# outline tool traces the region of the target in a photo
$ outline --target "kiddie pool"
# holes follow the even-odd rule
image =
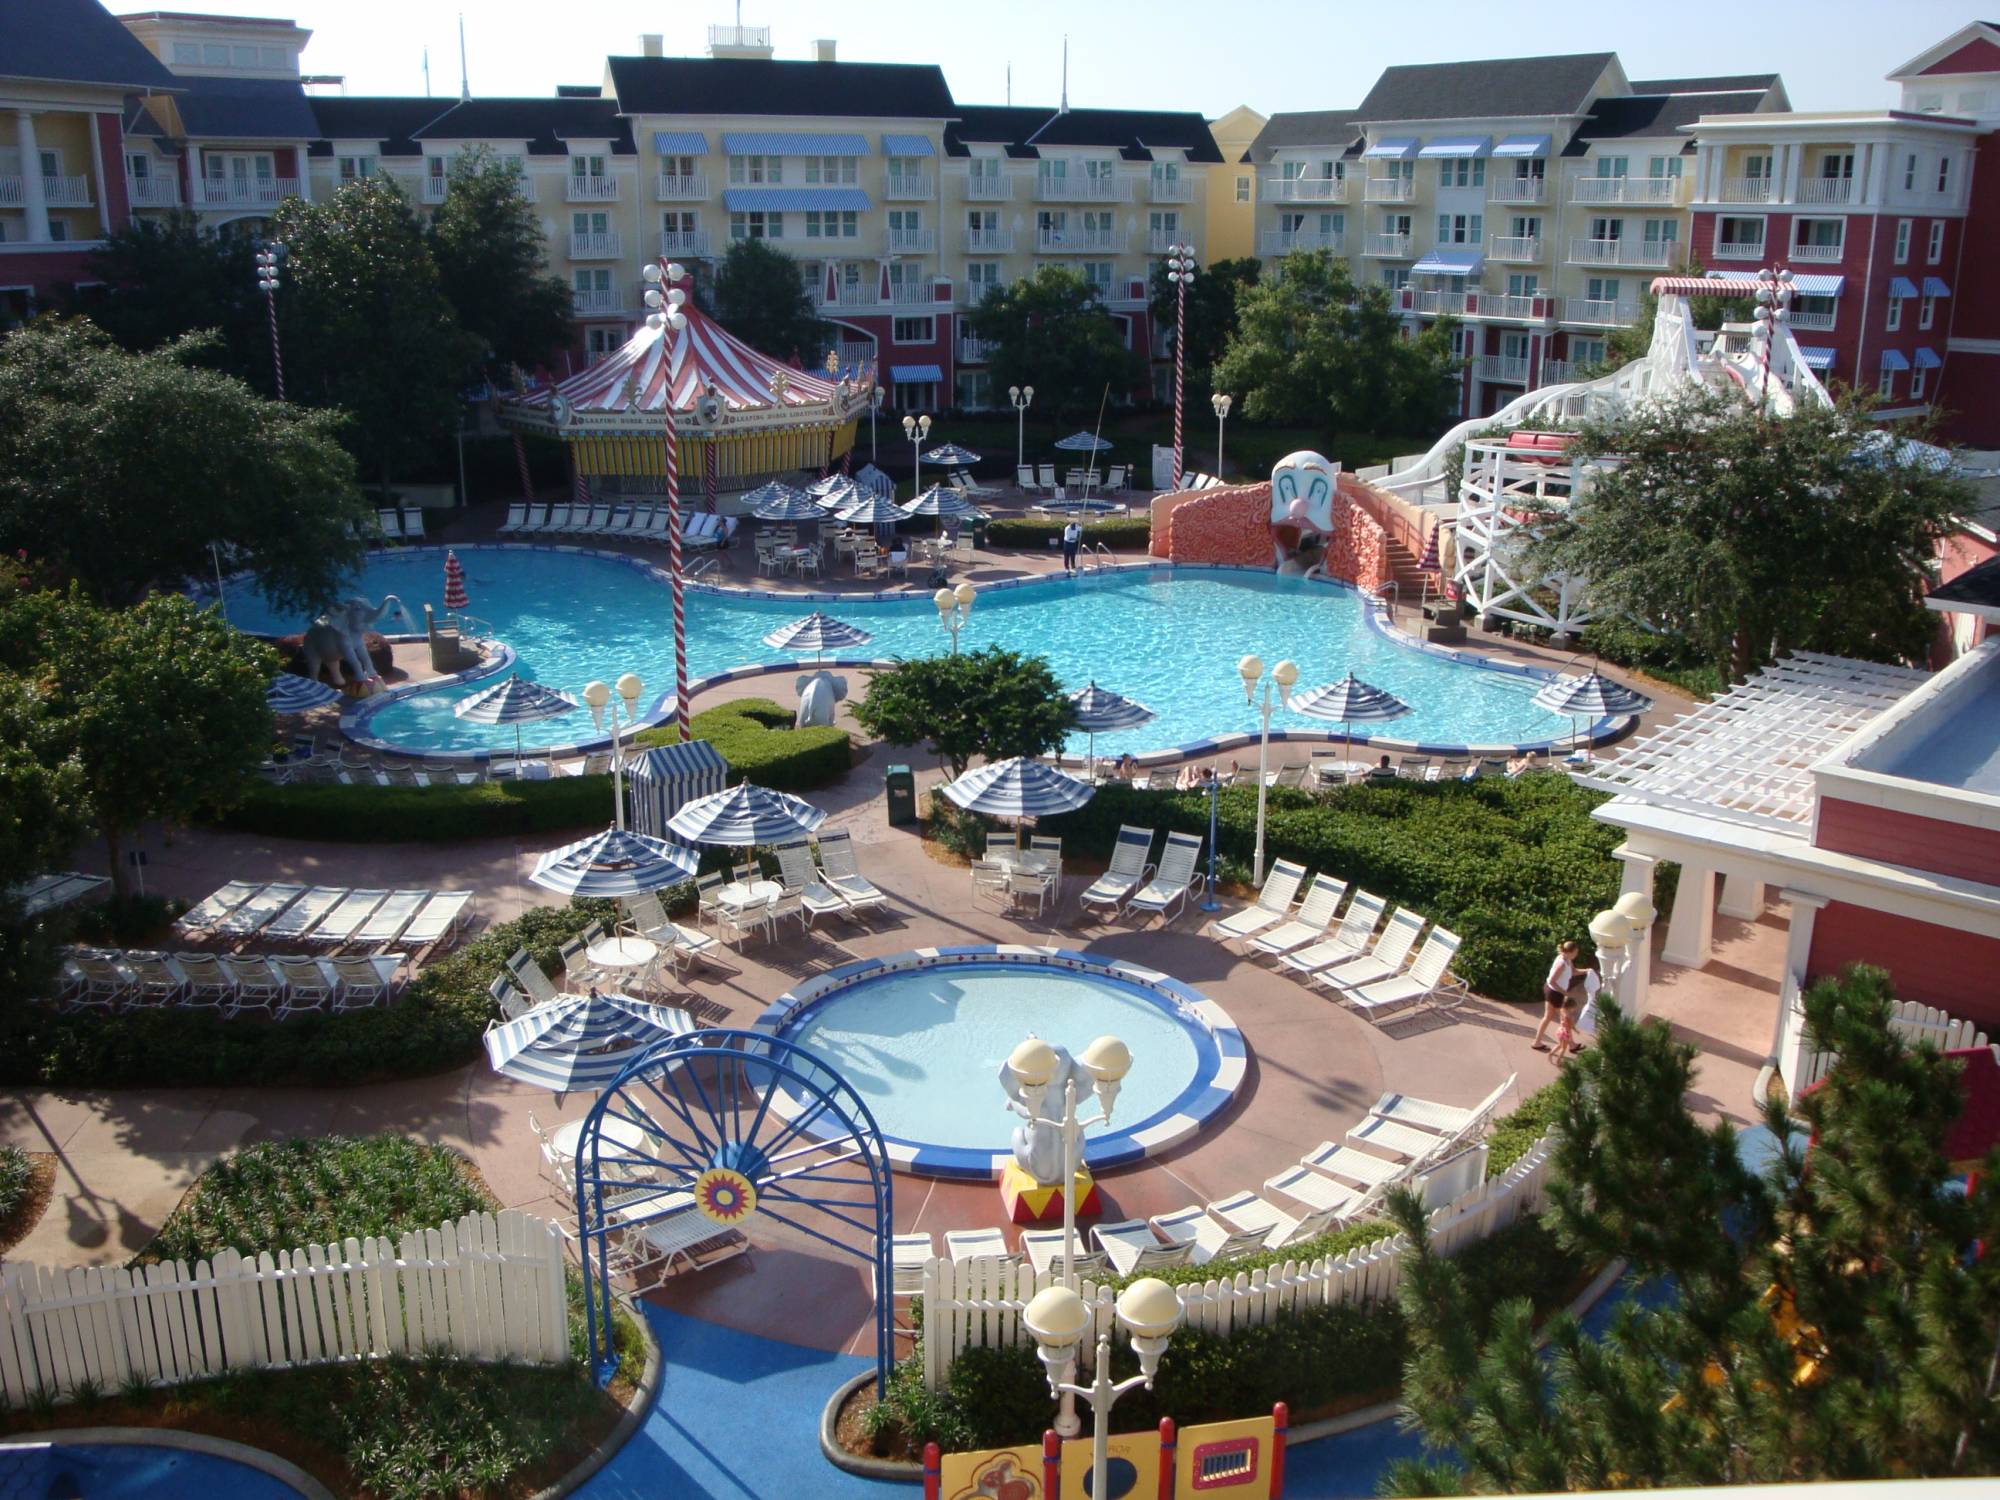
[[[297,1500],[301,1492],[261,1469],[212,1453],[152,1443],[56,1441],[0,1444],[0,1496],[79,1500]]]
[[[1085,1134],[1085,1163],[1100,1170],[1136,1162],[1192,1136],[1228,1105],[1243,1080],[1247,1057],[1239,1031],[1220,1006],[1158,971],[1068,950],[1014,945],[972,945],[919,950],[840,966],[779,997],[756,1024],[819,1055],[863,1096],[896,1165],[920,1175],[991,1180],[1011,1158],[1011,1133],[1022,1120],[1007,1110],[997,1071],[1013,1048],[1031,1033],[1078,1053],[1098,1035],[1115,1034],[1129,1046],[1135,1061],[1115,1100],[1112,1128],[1093,1128]]]

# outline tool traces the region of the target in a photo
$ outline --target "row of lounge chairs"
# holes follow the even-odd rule
[[[358,955],[342,957],[224,955],[127,950],[72,949],[65,958],[56,999],[73,1011],[173,1007],[212,1010],[226,1017],[254,1011],[281,1020],[299,1014],[363,1008],[393,1000],[401,987],[399,957]]]
[[[511,503],[506,520],[497,530],[505,536],[584,536],[618,538],[665,543],[670,539],[671,512],[666,506],[604,504],[523,503]],[[723,546],[736,529],[735,519],[683,507],[681,546],[696,549]]]
[[[404,540],[421,540],[426,538],[423,510],[417,507],[389,507],[377,509],[374,525],[365,531],[364,539],[371,543]]]
[[[1104,474],[1102,485],[1098,484],[1096,471],[1077,467],[1068,468],[1063,478],[1071,488],[1091,487],[1105,493],[1123,493],[1127,487],[1128,465],[1112,464]],[[1017,464],[1017,486],[1025,492],[1054,491],[1058,486],[1057,466],[1051,462],[1037,465]]]
[[[471,917],[472,891],[358,889],[232,880],[176,920],[175,930],[186,939],[295,941],[336,947],[348,945],[421,951],[457,938]]]
[[[1120,828],[1108,870],[1084,891],[1080,899],[1084,908],[1103,908],[1109,917],[1136,912],[1158,915],[1170,921],[1184,911],[1189,896],[1205,888],[1205,879],[1199,868],[1204,841],[1199,835],[1176,831],[1168,833],[1157,866],[1149,859],[1155,831],[1125,824]]]

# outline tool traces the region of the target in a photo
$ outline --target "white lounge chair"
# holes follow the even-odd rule
[[[1200,835],[1176,831],[1168,833],[1155,876],[1126,900],[1124,910],[1128,914],[1134,911],[1155,912],[1171,921],[1170,911],[1184,910],[1188,897],[1202,885],[1198,864],[1204,841]]]
[[[1309,1211],[1330,1213],[1340,1220],[1353,1219],[1368,1211],[1379,1201],[1381,1190],[1376,1188],[1355,1188],[1300,1163],[1264,1181],[1265,1192],[1276,1193],[1305,1205]]]
[[[906,1300],[922,1293],[925,1266],[936,1256],[934,1237],[928,1233],[895,1234],[891,1241],[891,1284],[889,1294],[892,1300]],[[882,1294],[878,1286],[877,1297]]]
[[[843,829],[832,832],[821,832],[818,841],[818,855],[825,884],[844,900],[852,911],[861,911],[885,905],[887,896],[860,872],[849,832]]]
[[[780,867],[782,888],[785,894],[798,897],[805,927],[820,915],[844,915],[850,910],[845,899],[820,881],[809,846],[804,841],[780,846],[775,851]]]
[[[1096,1225],[1090,1234],[1110,1263],[1120,1277],[1189,1264],[1193,1242],[1164,1243],[1146,1220],[1132,1219]]]
[[[526,520],[516,530],[517,535],[530,535],[539,534],[547,530],[550,506],[545,503],[529,503]]]
[[[1468,1108],[1444,1104],[1394,1092],[1384,1092],[1370,1110],[1370,1117],[1422,1129],[1443,1135],[1465,1137],[1481,1129],[1497,1110],[1500,1103],[1514,1086],[1518,1075],[1511,1075],[1478,1104]]]
[[[513,535],[523,530],[527,522],[528,506],[526,502],[513,502],[509,504],[506,520],[497,529],[497,535]]]
[[[1040,486],[1035,476],[1033,466],[1028,464],[1019,464],[1017,468],[1017,486],[1023,491],[1029,493],[1039,492]]]
[[[264,926],[262,935],[274,939],[302,940],[349,895],[348,889],[322,886],[311,888]]]
[[[1155,868],[1149,858],[1154,831],[1124,824],[1119,830],[1108,869],[1081,894],[1080,901],[1084,907],[1103,906],[1114,916],[1125,903],[1151,876]]]
[[[1458,935],[1435,927],[1405,974],[1341,991],[1341,1000],[1371,1019],[1419,1003],[1436,1003],[1440,995],[1455,993],[1462,1000],[1464,987],[1449,977],[1449,966],[1462,942]]]
[[[1020,1248],[1038,1275],[1060,1273],[1063,1261],[1064,1234],[1060,1228],[1044,1230],[1023,1230],[1019,1236]],[[1079,1276],[1100,1276],[1110,1265],[1105,1254],[1090,1247],[1087,1236],[1080,1229],[1075,1236],[1075,1274]]]
[[[473,893],[469,891],[443,891],[433,894],[401,934],[400,944],[410,951],[420,951],[455,936],[468,916]]]
[[[945,1235],[945,1254],[955,1265],[975,1260],[993,1260],[1011,1264],[1018,1259],[1009,1249],[1003,1231],[997,1228],[984,1229],[947,1231]]]
[[[1348,883],[1328,874],[1315,876],[1294,916],[1269,931],[1250,938],[1248,947],[1258,952],[1278,955],[1323,939],[1333,924],[1342,898],[1348,889]]]
[[[350,940],[376,908],[389,896],[387,890],[357,890],[346,893],[336,906],[318,923],[311,933],[311,941],[333,945],[342,944]]]
[[[1410,1170],[1408,1161],[1393,1161],[1355,1146],[1323,1140],[1319,1145],[1300,1159],[1300,1164],[1326,1175],[1341,1178],[1362,1188],[1385,1187],[1401,1179]]]
[[[183,952],[173,955],[173,961],[186,984],[183,1003],[191,1008],[212,1008],[227,1012],[233,1009],[237,991],[237,985],[214,954]]]
[[[361,945],[385,945],[396,940],[429,899],[431,893],[426,890],[398,890],[390,892],[351,936],[351,941]]]
[[[306,887],[298,884],[268,884],[247,900],[214,923],[214,932],[231,937],[249,937],[259,932],[305,893]]]
[[[426,532],[422,509],[418,507],[403,507],[400,512],[404,539],[420,540],[426,538]]]
[[[1392,915],[1372,947],[1365,954],[1357,951],[1322,968],[1312,976],[1312,982],[1337,991],[1394,977],[1400,973],[1424,928],[1425,922],[1421,915],[1406,908]]]
[[[1367,951],[1371,935],[1386,906],[1385,899],[1368,892],[1357,890],[1349,901],[1341,923],[1329,938],[1278,956],[1279,962],[1308,975],[1355,957]],[[1419,917],[1417,925],[1421,931],[1422,922]]]
[[[377,509],[375,532],[376,537],[384,541],[393,541],[402,539],[401,510],[392,508]]]
[[[1217,1260],[1227,1261],[1256,1251],[1263,1246],[1265,1232],[1236,1229],[1219,1222],[1198,1204],[1171,1213],[1155,1215],[1149,1221],[1154,1229],[1169,1240],[1188,1246],[1192,1263],[1201,1266]]]
[[[1037,465],[1037,479],[1039,487],[1048,491],[1053,491],[1057,486],[1056,469],[1053,463]]]
[[[1334,1209],[1317,1209],[1296,1219],[1256,1194],[1246,1191],[1220,1202],[1208,1205],[1209,1212],[1232,1228],[1248,1231],[1262,1231],[1265,1235],[1263,1249],[1277,1250],[1301,1243],[1326,1232],[1340,1215]]]
[[[180,999],[186,990],[186,981],[164,953],[152,951],[127,951],[121,954],[119,962],[130,982],[129,1004],[169,1005]]]
[[[222,886],[197,905],[180,916],[174,923],[176,930],[184,934],[202,933],[214,929],[220,921],[264,889],[264,882],[232,881]]]
[[[1274,862],[1254,903],[1238,912],[1211,922],[1205,930],[1222,940],[1245,940],[1286,918],[1307,873],[1302,865],[1280,859]]]
[[[579,519],[573,521],[572,529],[579,534],[588,535],[601,534],[609,526],[612,508],[609,504],[594,505]]]

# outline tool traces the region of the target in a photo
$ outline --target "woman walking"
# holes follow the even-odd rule
[[[1579,945],[1575,940],[1565,940],[1560,944],[1543,988],[1543,1013],[1532,1042],[1533,1050],[1549,1051],[1544,1037],[1550,1025],[1560,1023],[1568,989],[1574,978]]]

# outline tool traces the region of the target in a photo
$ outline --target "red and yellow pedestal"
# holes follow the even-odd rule
[[[1062,1222],[1064,1209],[1061,1185],[1040,1183],[1011,1161],[1004,1169],[999,1183],[1002,1202],[1011,1222],[1020,1225],[1037,1225]],[[1076,1203],[1075,1214],[1079,1218],[1097,1215],[1101,1211],[1094,1179],[1087,1169],[1079,1168],[1072,1185]]]

